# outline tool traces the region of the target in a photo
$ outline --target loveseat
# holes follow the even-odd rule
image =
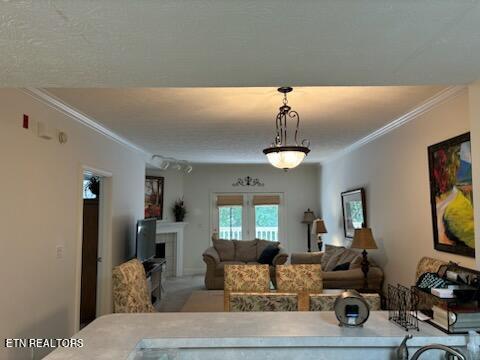
[[[349,248],[326,245],[325,252],[297,253],[292,253],[291,260],[291,264],[321,264],[323,275],[323,289],[363,289],[364,285],[364,275],[361,269],[362,254]],[[375,264],[370,258],[370,267],[367,278],[368,280],[368,288],[374,290],[381,290],[383,282],[384,276],[382,269]]]
[[[278,253],[273,259],[270,265],[270,274],[272,282],[275,282],[275,266],[286,263],[288,256],[279,242],[255,239],[256,240],[224,240],[212,238],[213,246],[208,248],[203,254],[203,259],[206,264],[207,268],[205,276],[205,285],[208,290],[222,290],[224,287],[224,266],[228,264],[259,264],[258,260],[263,251],[269,246],[278,248]]]

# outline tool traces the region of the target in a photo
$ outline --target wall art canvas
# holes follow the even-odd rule
[[[145,218],[156,218],[160,220],[163,218],[163,205],[164,183],[164,177],[146,176],[145,183]]]
[[[353,238],[355,229],[358,228],[366,227],[366,209],[365,192],[363,188],[359,188],[361,189],[357,189],[344,192],[341,193],[345,238]]]
[[[472,174],[470,132],[431,146],[428,149],[430,181],[431,204],[434,241],[434,246],[436,250],[459,254],[475,258],[475,247]]]

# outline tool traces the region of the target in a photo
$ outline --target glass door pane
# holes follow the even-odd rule
[[[255,205],[255,237],[259,239],[275,241],[278,241],[279,223],[279,205]]]
[[[219,218],[219,239],[230,239],[242,240],[242,206],[219,206],[218,210]]]

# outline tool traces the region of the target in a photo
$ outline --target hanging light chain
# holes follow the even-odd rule
[[[283,104],[280,108],[276,118],[276,135],[274,141],[274,146],[287,146],[288,141],[287,121],[287,117],[293,120],[297,119],[296,120],[296,124],[294,136],[295,145],[299,146],[298,145],[298,137],[300,117],[297,111],[292,110],[288,103],[287,93],[284,93]]]

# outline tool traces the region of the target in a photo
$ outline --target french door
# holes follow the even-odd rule
[[[259,193],[236,193],[234,194],[215,194],[214,199],[214,207],[212,223],[213,227],[213,232],[218,234],[218,237],[222,239],[229,239],[246,240],[255,238],[274,241],[281,241],[283,230],[282,226],[283,194],[279,193],[257,194]]]

